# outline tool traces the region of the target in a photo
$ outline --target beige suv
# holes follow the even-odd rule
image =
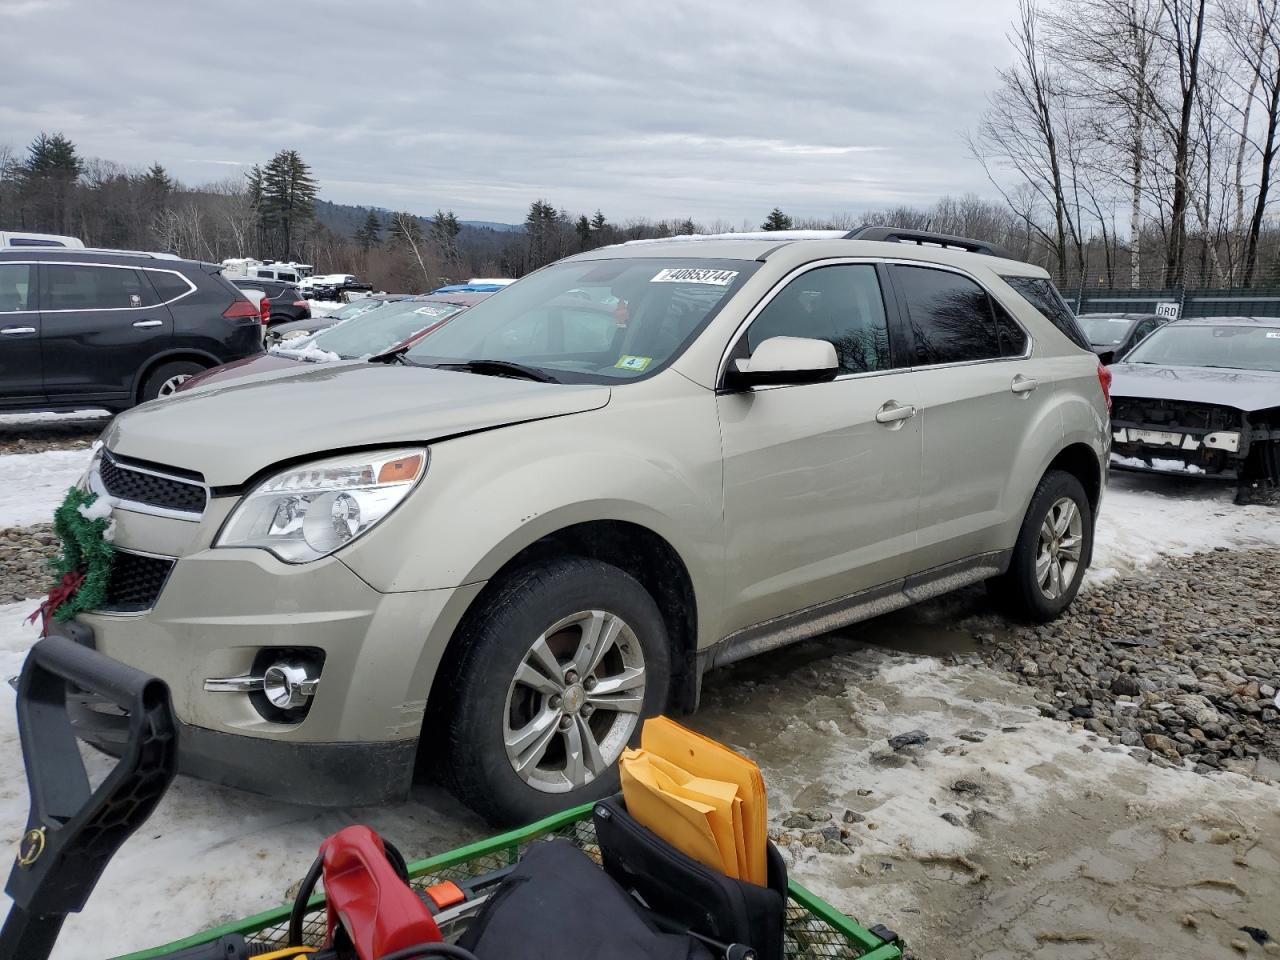
[[[614,762],[646,714],[694,708],[706,670],[983,580],[1020,615],[1046,621],[1072,601],[1088,563],[1108,452],[1106,377],[1044,271],[963,239],[869,227],[859,232],[750,235],[629,243],[568,258],[526,277],[393,358],[338,364],[195,389],[119,416],[84,481],[113,504],[118,553],[107,605],[62,627],[84,643],[168,680],[182,725],[182,767],[192,774],[295,800],[348,805],[405,796],[417,764],[445,778],[463,800],[494,821],[526,820],[615,789]],[[110,751],[122,736],[121,719],[97,703],[82,704],[79,734]]]

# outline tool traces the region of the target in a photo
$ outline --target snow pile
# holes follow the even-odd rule
[[[321,349],[309,340],[299,346],[285,346],[281,344],[272,348],[271,353],[293,359],[302,360],[310,362],[333,362],[341,360],[341,356],[335,353]]]
[[[1128,457],[1122,457],[1113,453],[1111,460],[1113,464],[1132,468],[1181,473],[1196,476],[1203,475],[1207,472],[1200,466],[1177,460],[1161,459],[1153,458],[1150,464],[1138,458]]]
[[[87,468],[93,451],[87,448],[75,450],[58,450],[32,454],[0,455],[0,529],[52,522],[53,511],[63,500],[68,489],[76,484]]]
[[[1133,476],[1113,474],[1103,498],[1097,528],[1093,562],[1086,583],[1138,570],[1165,555],[1186,555],[1220,546],[1280,546],[1280,513],[1273,507],[1260,505],[1238,506],[1233,503],[1234,485],[1166,479],[1151,475]]]
[[[82,420],[109,419],[114,415],[108,411],[95,408],[61,412],[46,412],[10,413],[0,414],[0,426],[19,425],[35,425]]]
[[[309,299],[307,301],[312,318],[323,318],[329,316],[347,304],[340,301],[325,301]]]

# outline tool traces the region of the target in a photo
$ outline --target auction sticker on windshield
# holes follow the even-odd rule
[[[728,286],[738,275],[739,271],[731,270],[701,268],[669,268],[659,271],[649,282],[658,283],[694,283],[721,286]]]

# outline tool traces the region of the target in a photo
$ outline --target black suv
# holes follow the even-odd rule
[[[273,325],[277,323],[289,322],[309,319],[311,315],[308,303],[294,283],[270,279],[249,277],[245,278],[230,278],[232,283],[240,290],[256,290],[262,292],[269,302],[269,323]]]
[[[259,309],[221,275],[219,266],[155,254],[107,250],[42,248],[0,251],[0,409],[45,409],[101,407],[117,411],[173,392],[182,381],[204,369],[262,352],[262,333]]]

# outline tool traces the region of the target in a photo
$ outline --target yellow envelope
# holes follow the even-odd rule
[[[622,790],[628,813],[638,822],[692,858],[714,869],[724,871],[724,862],[709,819],[716,809],[713,805],[665,793],[659,784],[657,774],[642,751],[625,750],[618,761]]]
[[[742,818],[742,804],[736,784],[698,777],[655,754],[647,754],[651,767],[668,782],[663,784],[666,792],[691,800],[712,805],[715,809],[710,821],[724,864],[723,873],[735,879],[743,879],[748,873]]]
[[[646,720],[642,731],[641,744],[643,751],[659,756],[696,777],[727,782],[736,786],[741,803],[741,816],[746,870],[742,879],[761,885],[767,885],[766,849],[767,845],[767,797],[763,780],[758,767],[755,763],[720,744],[683,727],[666,717],[659,716]]]

